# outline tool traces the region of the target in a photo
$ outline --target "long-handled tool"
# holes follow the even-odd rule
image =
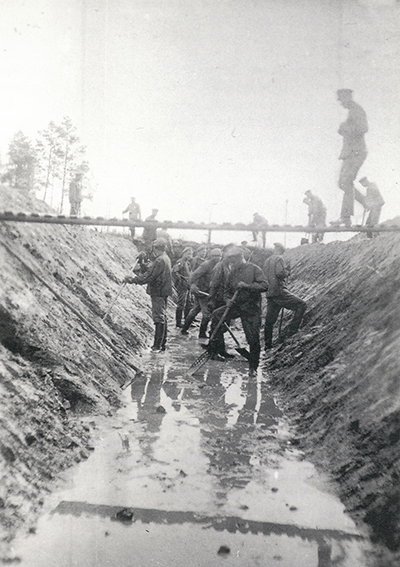
[[[229,325],[225,322],[224,321],[224,325],[226,329],[229,333],[237,345],[235,349],[239,354],[248,360],[250,359],[250,355],[249,351],[245,348],[240,346],[239,342],[233,333]]]
[[[121,294],[126,284],[125,280],[120,286],[120,287],[115,298],[111,304],[109,308],[105,314],[102,319],[104,321],[110,313],[113,307]],[[138,264],[138,260],[136,260],[132,267],[130,271],[133,272],[137,265]]]
[[[191,376],[205,364],[211,358],[212,354],[210,350],[211,342],[215,336],[218,331],[225,321],[233,304],[235,301],[240,290],[237,290],[234,294],[231,300],[224,311],[218,323],[212,333],[209,339],[209,342],[206,348],[207,350],[196,359],[189,368],[187,372],[188,375]]]
[[[282,325],[284,313],[284,308],[282,308],[281,313],[279,325],[278,334],[279,339],[283,338],[282,337]]]

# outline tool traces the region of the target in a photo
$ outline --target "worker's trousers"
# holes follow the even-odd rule
[[[354,213],[354,198],[364,205],[364,196],[354,188],[354,182],[360,169],[366,158],[368,152],[360,152],[342,160],[342,165],[339,177],[338,186],[344,191],[340,219],[349,219]]]
[[[281,308],[284,308],[294,312],[292,319],[285,331],[285,335],[288,336],[292,335],[298,331],[298,330],[307,307],[307,303],[285,289],[283,289],[279,296],[267,297],[267,310],[264,329],[265,348],[271,348],[272,344],[273,331],[273,327],[278,317]]]
[[[261,311],[257,311],[252,313],[243,310],[238,306],[233,305],[226,320],[227,324],[232,320],[240,317],[244,333],[250,349],[249,366],[251,370],[258,368],[260,356],[260,339],[261,317]],[[211,351],[217,353],[221,353],[225,352],[224,332],[226,330],[223,324],[218,330],[210,343]],[[212,334],[226,309],[225,305],[213,311],[211,318],[211,334]]]

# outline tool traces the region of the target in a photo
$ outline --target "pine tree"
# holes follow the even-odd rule
[[[29,191],[34,188],[34,179],[36,159],[36,152],[30,139],[24,135],[22,131],[18,131],[10,141],[8,153],[8,162],[5,167],[6,171],[1,178],[2,182],[7,182],[13,187]]]

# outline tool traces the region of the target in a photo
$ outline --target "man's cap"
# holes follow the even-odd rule
[[[186,254],[184,253],[191,251],[189,252],[193,253],[193,248],[189,246],[187,247],[185,247],[182,252],[182,255]]]
[[[306,195],[311,194],[311,190],[307,190],[307,192],[306,190],[304,194]]]
[[[285,251],[285,247],[280,243],[274,243],[274,247],[278,249],[283,253]]]
[[[368,181],[367,177],[365,176],[359,179],[360,184],[361,183]]]
[[[153,212],[157,212],[160,211],[156,208],[153,208],[152,211]]]
[[[237,246],[231,246],[227,251],[225,255],[225,257],[232,257],[243,256],[243,249]]]
[[[337,95],[338,97],[345,96],[351,96],[353,92],[351,89],[343,88],[345,89],[341,89],[337,90]]]
[[[215,248],[211,250],[209,254],[210,256],[211,257],[222,256],[222,250],[219,248]]]
[[[167,241],[163,238],[158,238],[153,242],[153,246],[154,248],[165,249],[167,245]]]

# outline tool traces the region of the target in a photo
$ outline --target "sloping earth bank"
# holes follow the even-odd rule
[[[0,228],[0,238],[88,321],[99,330],[97,335],[1,245],[0,340],[0,413],[2,426],[0,436],[0,515],[4,550],[18,529],[33,530],[49,481],[63,469],[89,456],[91,449],[90,428],[80,422],[79,415],[90,412],[114,413],[120,402],[120,385],[133,376],[132,365],[140,364],[140,351],[150,339],[152,330],[148,300],[142,287],[131,286],[122,293],[109,318],[102,320],[132,264],[136,250],[127,237],[80,227],[15,223],[4,223]],[[298,431],[296,441],[310,459],[337,478],[341,498],[353,516],[371,524],[375,541],[383,545],[379,566],[400,564],[400,492],[399,488],[400,414],[398,366],[400,341],[400,236],[393,234],[370,239],[356,238],[344,243],[302,246],[287,252],[293,272],[292,290],[308,300],[308,309],[302,330],[296,337],[273,349],[262,363]],[[1,188],[0,210],[47,213],[47,206],[24,194]]]

